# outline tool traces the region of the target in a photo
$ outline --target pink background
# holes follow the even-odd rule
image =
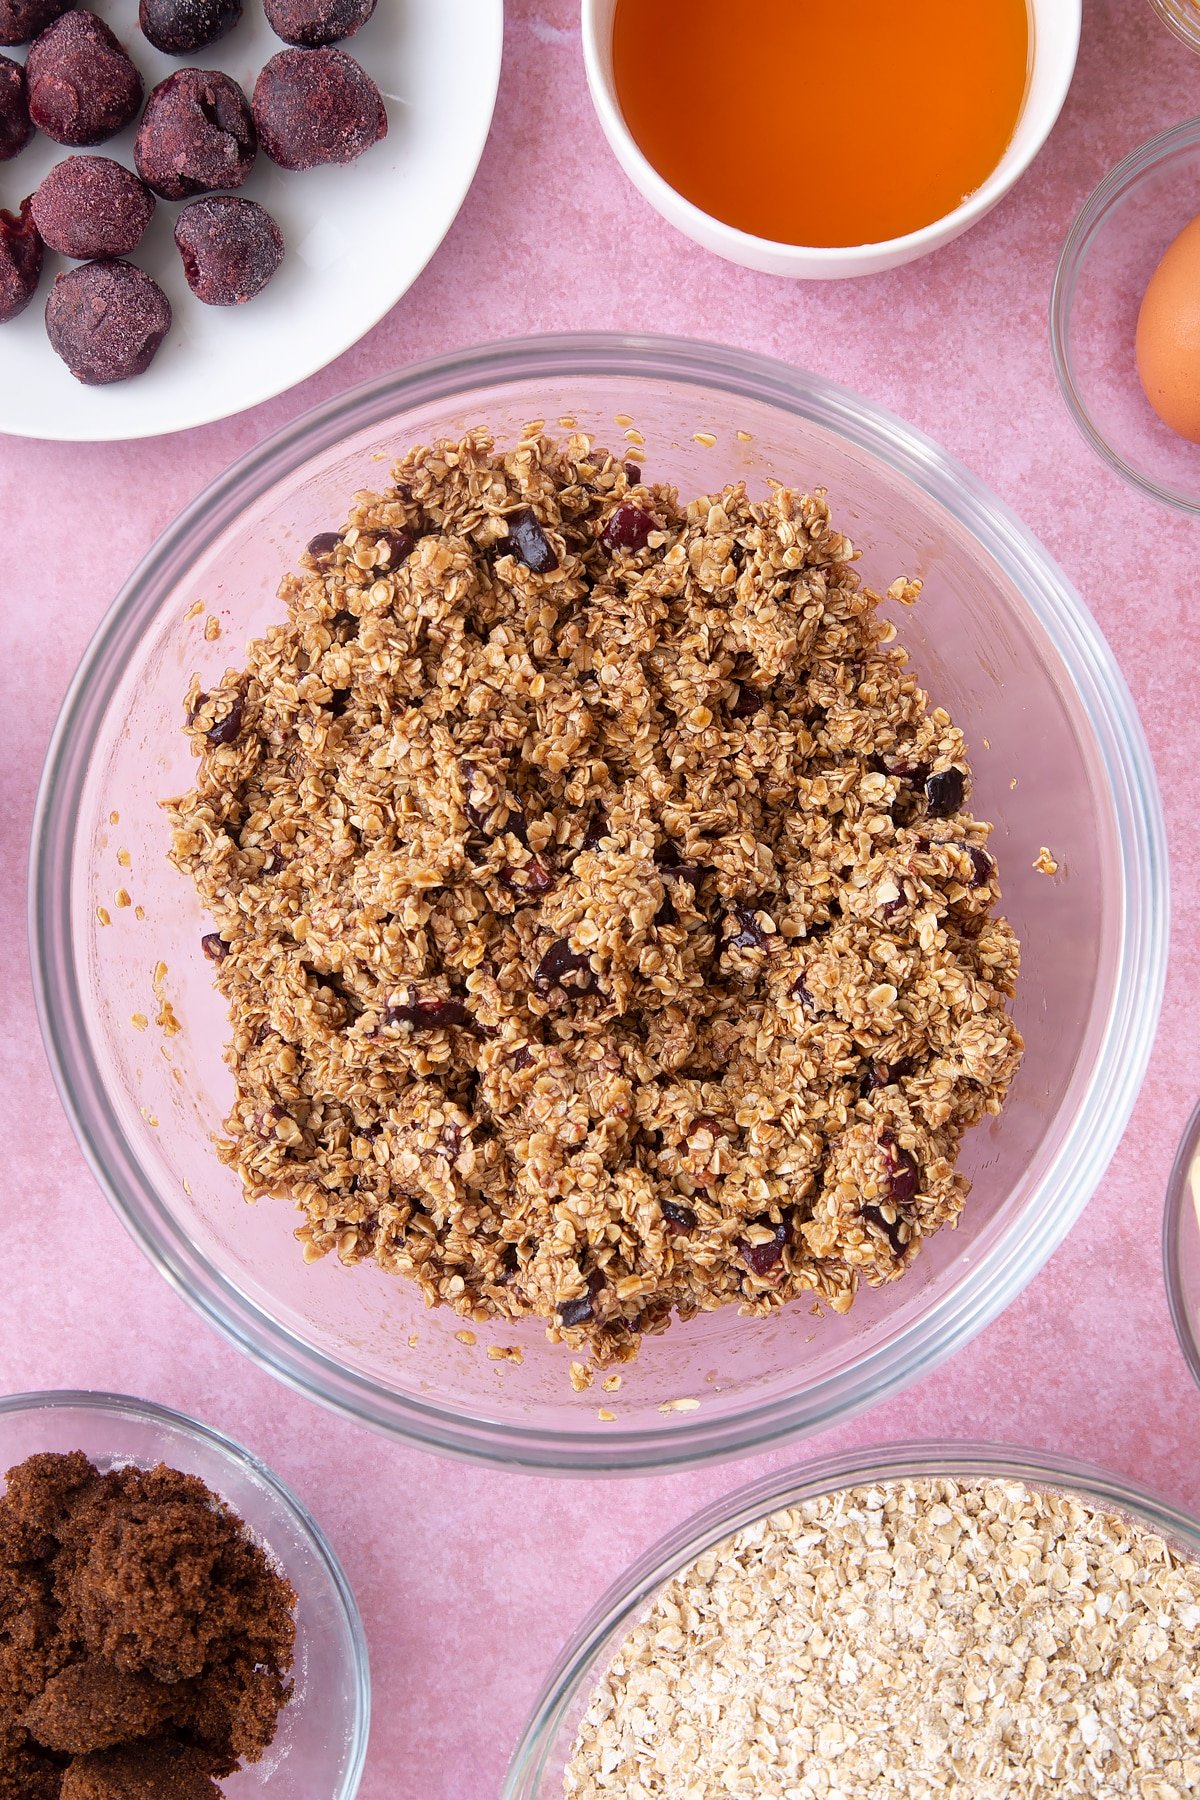
[[[383,324],[329,369],[270,405],[219,425],[147,444],[72,447],[0,440],[7,645],[0,676],[0,892],[10,940],[3,971],[4,1239],[7,1268],[0,1294],[0,1386],[9,1391],[79,1385],[137,1392],[199,1415],[255,1448],[293,1485],[325,1525],[359,1595],[370,1639],[376,1696],[364,1800],[489,1800],[552,1658],[579,1618],[632,1557],[701,1504],[811,1451],[934,1434],[1015,1440],[1092,1457],[1200,1512],[1200,1401],[1172,1337],[1159,1262],[1160,1213],[1170,1158],[1196,1095],[1200,1056],[1200,870],[1195,801],[1200,739],[1189,602],[1194,594],[1198,525],[1139,498],[1101,465],[1071,427],[1055,387],[1047,343],[1046,304],[1057,252],[1079,203],[1115,161],[1151,134],[1200,110],[1200,62],[1160,25],[1144,0],[1086,0],[1081,64],[1062,120],[1030,174],[980,226],[926,262],[855,283],[802,286],[725,265],[678,236],[630,188],[605,145],[586,96],[574,0],[509,0],[504,69],[495,123],[474,189],[434,262]],[[372,1436],[290,1394],[216,1337],[145,1263],[101,1196],[65,1124],[41,1054],[22,942],[29,823],[40,765],[59,701],[84,646],[136,561],[177,511],[236,456],[309,406],[368,376],[487,337],[581,327],[660,330],[737,343],[804,365],[868,395],[928,432],[980,474],[1031,525],[1078,586],[1115,649],[1141,710],[1164,792],[1176,883],[1173,956],[1164,1017],[1150,1074],[1122,1147],[1082,1223],[1020,1301],[950,1364],[883,1407],[804,1447],[698,1474],[596,1483],[550,1481],[449,1464]]]

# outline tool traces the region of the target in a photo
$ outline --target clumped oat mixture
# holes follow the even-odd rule
[[[729,1800],[949,1800],[1180,1800],[1200,1792],[1200,1565],[1182,1561],[1162,1539],[1129,1520],[1014,1481],[938,1480],[893,1482],[834,1494],[776,1514],[708,1551],[671,1582],[611,1663],[580,1727],[562,1791],[572,1800]]]
[[[169,804],[175,863],[192,877],[216,928],[203,940],[230,1012],[237,1095],[223,1152],[251,1195],[279,1195],[303,1209],[305,1255],[376,1260],[475,1322],[540,1316],[551,1335],[606,1362],[633,1356],[641,1333],[728,1302],[760,1314],[803,1295],[846,1311],[860,1282],[890,1282],[962,1207],[968,1184],[954,1165],[964,1130],[1001,1106],[1022,1046],[1004,1007],[1017,979],[1018,943],[1002,916],[988,829],[967,811],[969,773],[962,734],[918,687],[822,498],[779,489],[753,502],[741,485],[689,502],[577,435],[557,443],[533,427],[507,452],[482,431],[406,455],[385,492],[359,494],[343,530],[318,537],[280,591],[288,613],[215,688],[188,692],[188,726],[200,763],[195,790]],[[918,585],[899,579],[889,596],[911,603]]]

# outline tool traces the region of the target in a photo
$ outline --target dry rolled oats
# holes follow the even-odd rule
[[[988,829],[966,810],[969,774],[962,734],[918,687],[822,498],[775,488],[759,503],[738,486],[688,502],[577,435],[557,443],[534,431],[505,452],[484,431],[406,455],[385,492],[359,494],[342,531],[322,534],[280,590],[287,614],[207,693],[193,681],[186,710],[199,765],[195,789],[170,803],[174,862],[192,877],[216,927],[203,942],[230,1010],[236,1097],[222,1153],[252,1195],[277,1195],[302,1209],[304,1254],[375,1260],[473,1321],[540,1316],[552,1337],[607,1362],[633,1356],[641,1333],[727,1302],[760,1314],[806,1294],[844,1312],[859,1285],[896,1279],[929,1234],[958,1217],[969,1184],[955,1166],[963,1131],[1001,1105],[1022,1048],[1005,1006],[1017,980],[1018,944],[1002,916]],[[911,604],[919,588],[901,578],[889,596]]]
[[[1200,1793],[1200,1565],[1183,1560],[1159,1537],[1127,1519],[1013,1480],[936,1480],[890,1482],[836,1493],[778,1513],[706,1552],[669,1583],[618,1652],[589,1702],[563,1781],[568,1800],[967,1800],[1177,1800]]]

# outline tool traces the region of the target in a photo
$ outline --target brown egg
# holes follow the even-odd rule
[[[1137,367],[1143,388],[1153,408],[1169,427],[1187,439],[1200,442],[1200,215],[1181,231],[1166,251],[1147,286],[1139,313],[1136,338]]]

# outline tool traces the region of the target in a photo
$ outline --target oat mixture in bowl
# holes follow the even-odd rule
[[[784,1478],[774,1475],[696,1517],[653,1551],[602,1601],[561,1656],[509,1771],[502,1800],[729,1800],[1024,1800],[1176,1800],[1200,1790],[1200,1524],[1088,1467],[1014,1450],[933,1445],[888,1447],[867,1466],[856,1452]]]
[[[969,771],[962,733],[921,691],[824,498],[779,488],[753,501],[742,483],[690,500],[578,434],[555,441],[537,424],[504,450],[483,430],[404,455],[385,490],[358,494],[343,529],[318,536],[281,590],[287,618],[250,646],[245,666],[187,694],[187,727],[201,763],[195,788],[170,804],[173,861],[192,878],[215,927],[203,940],[230,1013],[237,1094],[222,1150],[252,1197],[279,1196],[301,1207],[306,1253],[375,1260],[477,1323],[531,1316],[602,1363],[630,1358],[644,1333],[724,1303],[761,1313],[804,1295],[846,1312],[859,1284],[895,1280],[937,1228],[957,1220],[969,1184],[954,1166],[964,1130],[1001,1106],[1023,1046],[1005,1006],[1015,987],[1019,947],[996,906],[996,864],[967,801]],[[920,590],[900,575],[888,596],[911,605]]]
[[[400,373],[309,414],[231,469],[164,536],[121,595],[78,672],[51,748],[34,833],[32,961],[47,1049],[70,1117],[96,1173],[145,1252],[214,1325],[285,1379],[353,1416],[428,1447],[574,1474],[709,1460],[825,1426],[937,1363],[1007,1305],[1067,1230],[1099,1178],[1136,1092],[1151,1039],[1164,962],[1165,878],[1153,770],[1120,674],[1078,598],[1022,526],[938,448],[865,402],[784,365],[719,347],[592,336],[485,347]],[[738,1300],[643,1334],[637,1357],[587,1379],[588,1348],[548,1341],[546,1316],[469,1319],[366,1256],[348,1268],[335,1251],[306,1264],[293,1238],[299,1219],[291,1203],[251,1204],[213,1140],[238,1102],[226,1000],[201,942],[219,928],[192,881],[169,864],[164,795],[184,795],[199,774],[180,704],[193,671],[210,698],[284,620],[280,572],[346,519],[347,495],[386,488],[398,448],[459,438],[484,419],[512,447],[529,419],[557,438],[584,433],[687,501],[743,480],[755,505],[769,501],[773,477],[800,494],[826,487],[834,528],[850,535],[863,585],[881,594],[902,574],[922,583],[919,601],[886,604],[911,655],[910,673],[965,733],[971,753],[960,821],[932,820],[930,842],[956,835],[995,862],[1004,888],[1001,910],[1022,947],[1011,1017],[1026,1050],[1002,1109],[963,1134],[955,1175],[971,1184],[955,1229],[924,1236],[901,1280],[865,1281],[843,1315],[810,1293],[746,1317]],[[736,963],[766,997],[777,951],[726,947],[720,879],[710,863],[699,898],[712,906],[705,971],[724,984]],[[504,1040],[453,1028],[418,1032],[401,1021],[384,1028],[375,1050],[399,1068],[407,1046],[480,1057]],[[751,1270],[726,1240],[712,1272],[749,1290]],[[875,1119],[896,1114],[904,1084],[874,1090]],[[678,919],[689,919],[687,877],[666,877]],[[580,996],[555,1019],[587,1024],[597,996]],[[930,1128],[908,1101],[914,1135],[897,1137],[915,1156]],[[879,1260],[885,1241],[869,1218],[861,1245]],[[513,900],[492,858],[491,893]],[[259,884],[288,896],[287,869]],[[996,898],[991,882],[953,910]]]

